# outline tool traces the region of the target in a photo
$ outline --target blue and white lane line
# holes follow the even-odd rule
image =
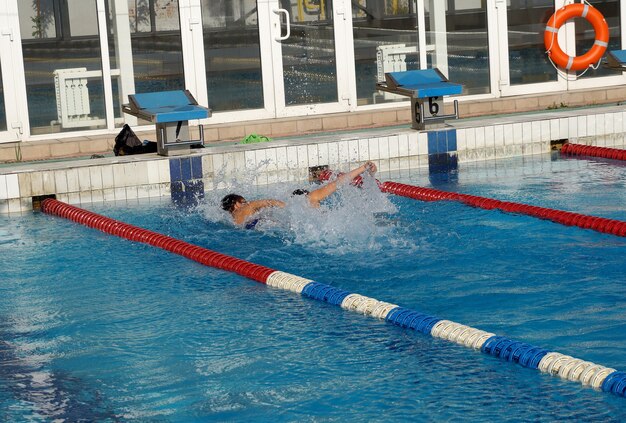
[[[355,312],[387,321],[403,328],[408,328],[462,345],[522,366],[553,375],[607,392],[626,397],[626,372],[622,372],[593,363],[510,339],[457,323],[424,314],[389,303],[346,291],[281,271],[274,271],[265,282],[269,286],[290,291]]]

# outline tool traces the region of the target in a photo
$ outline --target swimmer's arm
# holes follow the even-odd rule
[[[341,175],[337,178],[337,183],[342,183],[345,181],[351,181],[358,176],[367,171],[372,175],[378,170],[374,162],[368,161],[367,162],[357,168],[356,168],[345,174]]]
[[[236,224],[243,224],[246,220],[257,212],[265,208],[276,207],[285,207],[285,203],[278,200],[267,199],[265,200],[256,200],[248,202],[240,208],[233,213],[233,219]]]
[[[333,181],[309,193],[307,196],[309,203],[312,207],[319,207],[321,201],[336,191],[337,187],[337,181]]]
[[[355,178],[363,173],[367,170],[372,174],[376,173],[377,167],[373,162],[369,161],[364,164],[357,168],[356,168],[345,174],[340,175],[337,179],[310,193],[307,197],[311,206],[318,207],[321,201],[336,191],[338,184],[341,184],[347,181],[351,181]]]

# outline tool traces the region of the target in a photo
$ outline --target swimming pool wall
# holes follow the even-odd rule
[[[357,163],[373,159],[381,172],[417,169],[433,173],[456,168],[457,164],[548,153],[554,141],[573,139],[582,144],[621,148],[625,147],[626,110],[622,105],[571,110],[554,110],[541,113],[449,121],[444,127],[418,132],[407,126],[275,140],[269,143],[251,144],[209,145],[186,156],[162,157],[154,154],[51,162],[32,162],[0,168],[0,214],[28,212],[33,209],[33,197],[52,195],[66,203],[80,205],[96,202],[121,201],[170,196],[178,203],[193,202],[206,191],[225,188],[234,183],[252,183],[257,185],[307,180],[310,167],[326,165],[334,169],[345,170]]]

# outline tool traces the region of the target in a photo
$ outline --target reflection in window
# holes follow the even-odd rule
[[[450,81],[463,84],[463,94],[481,94],[490,92],[489,51],[487,28],[487,19],[486,2],[472,0],[447,2],[448,10],[444,10],[447,3],[440,0],[430,0],[425,4],[426,24],[426,37],[428,61],[428,67],[438,67]]]
[[[129,16],[131,23],[131,32],[132,54],[134,66],[135,88],[137,93],[185,89],[182,53],[182,45],[177,0],[128,0]]]
[[[150,0],[128,0],[129,14],[129,19],[132,33],[141,32],[150,32],[152,29]]]
[[[558,76],[554,68],[548,59],[544,42],[544,33],[547,22],[554,11],[554,0],[535,0],[530,8],[525,0],[512,0],[507,9],[509,56],[510,82],[513,85],[556,81]]]
[[[412,0],[400,0],[393,2],[384,2],[377,0],[359,0],[352,2],[353,32],[358,105],[362,105],[395,101],[407,100],[408,98],[376,90],[375,86],[377,82],[384,80],[384,73],[388,72],[420,69],[419,65],[416,2]]]
[[[71,37],[90,36],[98,36],[98,26],[97,15],[94,13],[85,13],[85,8],[80,6],[86,1],[82,0],[66,0],[68,4],[67,10],[69,19],[70,33]]]
[[[50,38],[55,38],[57,35],[57,31],[55,14],[57,14],[58,4],[52,0],[19,0],[19,13],[20,31],[22,40]]]
[[[100,44],[97,34],[97,25],[96,2],[49,0],[18,0],[20,31],[23,37],[22,42],[30,125],[33,134],[101,128],[106,126],[101,66]]]
[[[285,3],[291,19],[291,34],[289,38],[281,42],[282,49],[283,75],[286,105],[298,105],[334,102],[338,101],[337,90],[336,53],[335,44],[332,0],[304,1],[290,7]]]
[[[255,2],[216,2],[212,0],[202,0],[202,15],[205,55],[207,88],[210,107],[214,111],[226,111],[262,108],[264,104],[262,80],[257,8]]]
[[[401,100],[406,98],[387,93],[380,93],[375,88],[375,83],[384,79],[384,73],[436,67],[452,81],[464,85],[464,94],[489,93],[490,83],[486,3],[479,0],[451,1],[431,0],[424,2],[427,64],[420,64],[419,57],[417,10],[418,2],[414,0],[399,0],[391,2],[383,2],[371,0],[352,1],[352,10],[354,26],[353,33],[356,65],[357,93],[359,105]]]
[[[620,19],[620,2],[617,0],[588,0],[590,4],[597,8],[604,17],[609,27],[609,43],[607,51],[616,50],[621,50],[620,36],[621,32]],[[576,27],[576,56],[584,55],[593,45],[595,38],[595,32],[592,25],[586,19],[578,19],[575,21]],[[618,74],[616,71],[605,68],[597,63],[592,64],[596,69],[590,68],[583,74],[583,78],[603,76],[610,76]],[[581,70],[579,74],[584,73]]]

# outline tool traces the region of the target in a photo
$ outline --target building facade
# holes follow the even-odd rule
[[[116,132],[125,122],[137,127],[145,123],[121,112],[131,93],[188,89],[201,105],[210,107],[212,115],[200,123],[208,125],[392,108],[408,99],[376,90],[376,82],[384,78],[385,72],[437,67],[450,80],[463,85],[462,102],[624,85],[626,77],[597,63],[585,71],[565,72],[551,64],[543,40],[547,21],[558,8],[573,2],[562,0],[83,0],[1,0],[0,21],[0,143]],[[596,32],[586,19],[574,19],[563,25],[554,41],[570,56],[581,55],[593,45]],[[610,29],[609,50],[620,50],[624,43],[624,9],[622,0],[588,1],[604,15]]]

